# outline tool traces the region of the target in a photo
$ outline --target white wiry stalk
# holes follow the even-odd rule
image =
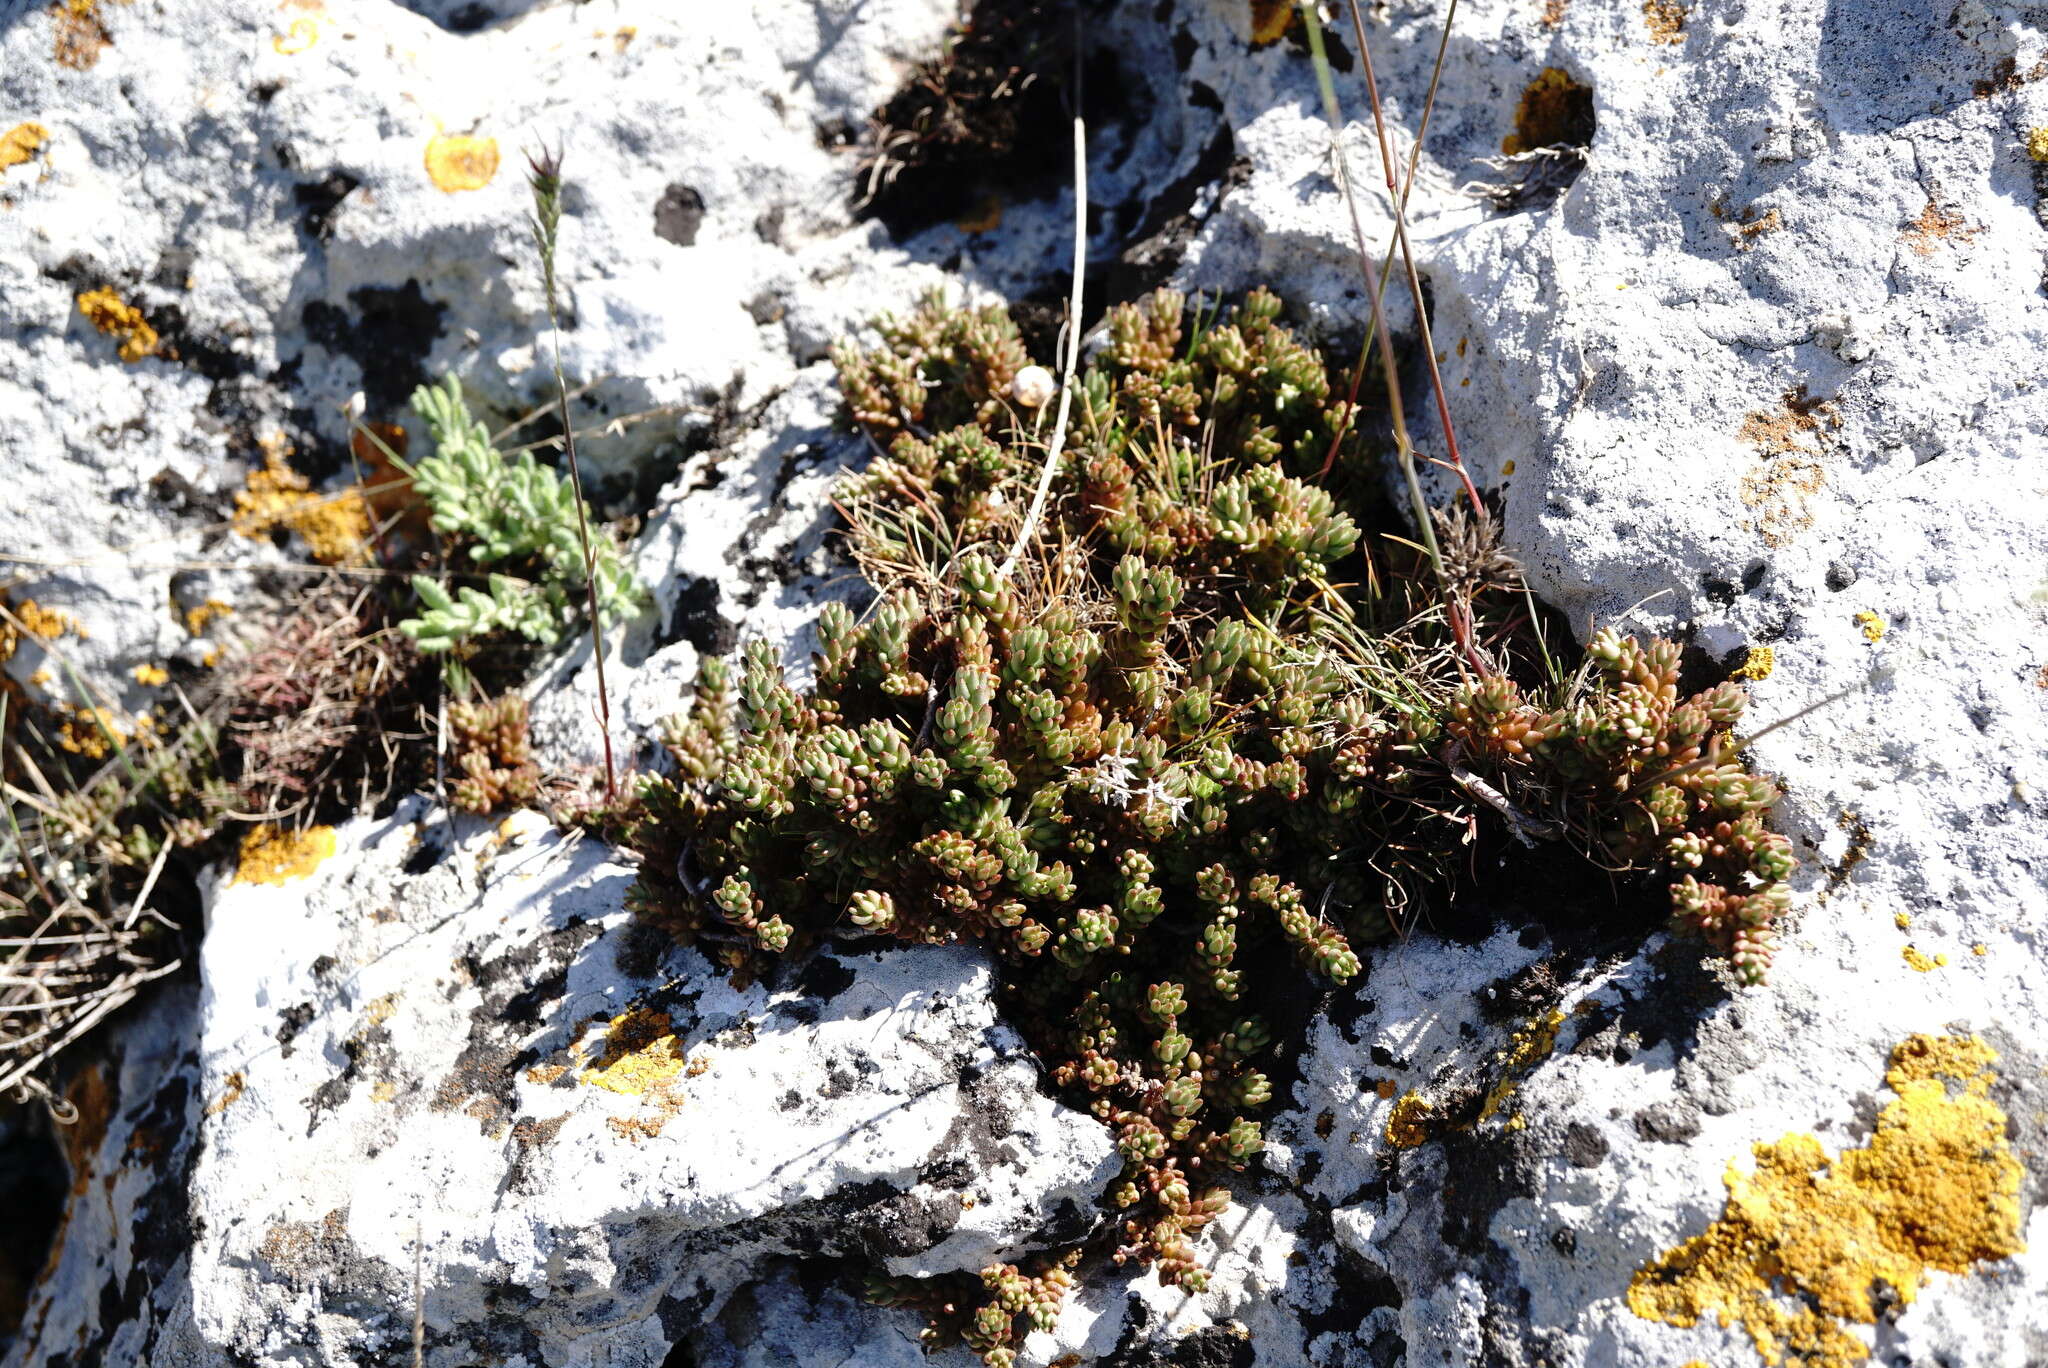
[[[1013,546],[999,569],[998,579],[1008,578],[1036,532],[1062,452],[1069,419],[1081,346],[1081,313],[1086,254],[1086,220],[1087,202],[1085,125],[1080,106],[1080,91],[1076,82],[1073,127],[1075,205],[1072,280],[1066,329],[1067,347],[1055,424],[1045,461],[1032,500]]]

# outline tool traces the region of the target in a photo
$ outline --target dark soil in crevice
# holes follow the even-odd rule
[[[898,241],[937,224],[975,216],[992,198],[1003,201],[1044,197],[1066,186],[1071,175],[1070,111],[1077,33],[1081,44],[1082,112],[1092,130],[1135,117],[1117,53],[1089,44],[1090,18],[1110,8],[1103,0],[978,0],[943,53],[920,64],[901,90],[876,111],[851,191],[858,214],[880,220]]]
[[[7,1348],[19,1326],[27,1298],[42,1270],[63,1217],[70,1180],[62,1154],[44,1119],[25,1108],[13,1108],[0,1121],[0,1209],[8,1214],[0,1226],[0,1351]]]

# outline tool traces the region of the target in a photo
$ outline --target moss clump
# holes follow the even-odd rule
[[[1259,291],[1229,314],[1203,314],[1165,290],[1112,312],[1100,354],[1077,383],[1070,439],[1042,518],[1005,574],[1043,460],[1047,410],[1008,398],[1029,357],[1003,312],[926,306],[880,325],[882,346],[836,350],[850,415],[886,451],[839,488],[855,556],[879,596],[864,620],[839,603],[820,612],[813,682],[794,687],[765,642],[749,646],[739,672],[708,660],[693,710],[667,730],[675,777],[645,780],[630,840],[647,855],[633,898],[640,913],[746,975],[787,951],[844,936],[984,944],[998,958],[1008,1008],[1069,1096],[1114,1128],[1127,1170],[1112,1196],[1124,1219],[1114,1253],[1193,1291],[1206,1284],[1191,1238],[1229,1203],[1220,1179],[1259,1152],[1273,1041],[1307,979],[1341,986],[1361,971],[1356,947],[1403,930],[1461,868],[1469,832],[1504,811],[1523,833],[1567,834],[1610,862],[1660,861],[1689,871],[1676,896],[1680,916],[1760,975],[1782,886],[1753,887],[1729,872],[1790,863],[1759,821],[1776,791],[1720,759],[1712,736],[1740,714],[1734,685],[1680,701],[1674,646],[1599,635],[1580,673],[1516,682],[1504,662],[1533,641],[1498,586],[1513,573],[1484,516],[1443,520],[1443,576],[1398,543],[1365,545],[1376,472],[1320,357],[1280,326],[1278,299]],[[1049,1317],[1067,1264],[1055,1259],[1029,1274],[1008,1267],[919,1291],[884,1279],[876,1294],[931,1310],[934,1342],[962,1339],[1000,1368],[1024,1324]],[[1445,592],[1470,633],[1452,633]]]

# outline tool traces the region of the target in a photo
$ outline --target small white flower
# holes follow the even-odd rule
[[[1022,407],[1032,409],[1040,408],[1052,399],[1057,389],[1057,383],[1050,371],[1041,366],[1031,365],[1021,369],[1013,379],[1011,387],[1011,395],[1014,401]]]
[[[1146,799],[1162,805],[1168,810],[1171,822],[1177,824],[1182,818],[1183,813],[1192,800],[1188,797],[1172,794],[1157,777],[1147,779],[1142,795]]]
[[[1093,765],[1076,771],[1084,789],[1110,805],[1121,809],[1127,806],[1132,794],[1133,758],[1119,752],[1100,756]]]

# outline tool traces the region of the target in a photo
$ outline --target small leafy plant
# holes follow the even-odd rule
[[[882,346],[835,351],[851,418],[886,448],[838,489],[855,557],[878,596],[864,619],[837,602],[820,611],[812,683],[795,688],[768,643],[752,642],[738,671],[707,659],[693,708],[666,730],[674,777],[643,779],[631,841],[645,853],[636,910],[744,975],[791,951],[844,937],[983,944],[997,957],[1009,1010],[1069,1096],[1115,1130],[1126,1170],[1112,1197],[1123,1218],[1113,1254],[1194,1291],[1207,1283],[1192,1237],[1229,1204],[1222,1178],[1258,1153],[1274,1037],[1302,974],[1339,987],[1360,973],[1359,947],[1403,932],[1456,877],[1470,831],[1505,819],[1524,840],[1569,836],[1596,859],[1672,870],[1676,916],[1758,980],[1769,960],[1771,918],[1784,906],[1790,847],[1761,826],[1777,791],[1723,755],[1743,697],[1732,684],[1680,701],[1676,646],[1600,634],[1574,677],[1534,669],[1528,619],[1487,520],[1443,520],[1437,557],[1366,542],[1360,525],[1383,522],[1371,460],[1318,355],[1279,325],[1280,301],[1257,291],[1232,312],[1205,317],[1166,290],[1111,311],[1101,352],[1076,384],[1073,433],[1013,575],[1001,571],[1043,459],[1041,411],[1017,402],[1029,358],[1003,310],[925,306],[879,325]],[[870,1280],[876,1299],[926,1308],[932,1344],[962,1341],[1000,1368],[1027,1326],[1050,1323],[1072,1260],[1059,1255],[965,1280]]]
[[[453,540],[458,559],[485,573],[487,589],[464,584],[451,591],[433,576],[415,575],[411,581],[426,611],[399,626],[424,652],[445,652],[490,633],[511,633],[542,646],[557,645],[578,623],[577,604],[585,595],[586,564],[575,490],[569,479],[536,461],[529,451],[508,459],[492,445],[487,428],[470,413],[455,376],[436,386],[421,386],[412,401],[433,439],[436,454],[406,468],[415,489],[430,507],[433,530]],[[629,615],[645,598],[616,543],[600,536],[591,540],[592,575],[599,612],[608,619]]]

